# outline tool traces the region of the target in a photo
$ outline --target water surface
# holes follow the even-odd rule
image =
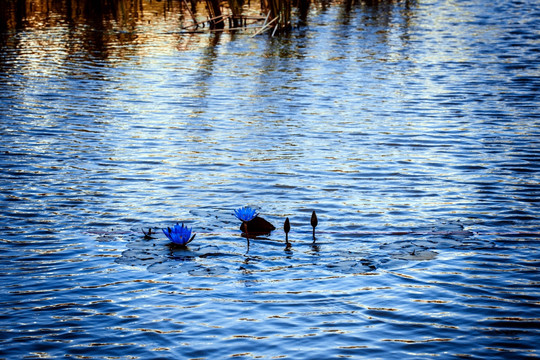
[[[287,35],[250,37],[251,31],[189,34],[181,33],[176,2],[141,2],[144,11],[126,19],[115,13],[97,19],[84,11],[80,17],[67,17],[63,9],[36,10],[3,25],[0,52],[0,159],[1,210],[0,239],[0,358],[93,358],[270,359],[537,358],[540,337],[539,244],[540,147],[539,76],[540,33],[536,30],[540,9],[537,2],[501,1],[437,1],[368,4],[312,4],[304,23]],[[263,238],[245,240],[232,210],[245,205],[253,206],[278,229]],[[183,221],[198,235],[188,249],[171,248],[159,229]],[[285,248],[282,225],[289,216],[291,248]],[[314,243],[309,219],[314,209],[320,218]],[[146,240],[140,228],[157,230],[155,237]]]

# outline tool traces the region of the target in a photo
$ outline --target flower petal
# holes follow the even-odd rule
[[[183,224],[181,225],[177,223],[176,225],[171,228],[162,229],[163,233],[169,238],[169,240],[176,244],[182,245],[186,245],[188,243],[192,240],[194,236],[191,238],[192,228],[188,228]]]
[[[237,209],[234,211],[235,215],[239,220],[246,221],[246,222],[251,220],[257,216],[256,210],[246,206],[241,208]]]

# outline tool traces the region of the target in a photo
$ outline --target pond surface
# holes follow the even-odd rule
[[[540,356],[540,206],[540,31],[540,3],[533,1],[425,1],[367,5],[313,4],[304,23],[285,36],[251,36],[253,31],[187,34],[180,32],[178,16],[160,8],[171,2],[151,3],[157,13],[128,23],[115,19],[99,23],[65,18],[60,13],[29,15],[13,26],[3,26],[0,47],[0,267],[0,358],[187,359],[305,359],[536,358]],[[233,210],[248,204],[278,228],[269,235],[247,240],[241,233]],[[179,222],[193,228],[196,237],[187,249],[171,248],[160,229]],[[285,248],[284,218],[291,219],[290,248]],[[314,209],[319,217],[314,243],[310,218]],[[145,239],[142,228],[157,231]]]

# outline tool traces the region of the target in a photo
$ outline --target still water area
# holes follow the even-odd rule
[[[540,2],[510,0],[329,2],[313,1],[302,15],[293,10],[293,28],[286,33],[254,35],[257,28],[219,31],[181,29],[192,19],[181,1],[101,1],[97,10],[84,1],[4,1],[0,34],[0,359],[70,358],[77,359],[529,359],[540,358],[540,30]],[[243,236],[233,210],[248,205],[277,227],[270,234],[249,239]],[[172,247],[161,230],[179,222],[193,228],[196,237],[186,248]],[[314,210],[319,218],[314,241],[309,218]],[[286,248],[283,224],[288,216],[291,225]],[[246,12],[262,16],[246,4]]]

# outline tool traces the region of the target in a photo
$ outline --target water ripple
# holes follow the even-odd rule
[[[297,359],[469,357],[479,358],[538,358],[540,238],[538,231],[539,158],[538,35],[535,27],[540,13],[537,4],[507,1],[490,4],[474,0],[459,4],[444,2],[365,2],[353,5],[312,3],[304,25],[279,38],[227,33],[179,35],[178,1],[142,3],[143,14],[92,22],[90,13],[66,19],[61,6],[33,9],[20,24],[0,25],[0,196],[2,223],[0,227],[0,345],[5,359],[75,357],[98,358],[293,358]],[[232,211],[245,204],[254,207],[278,228],[267,236],[246,240]],[[187,249],[172,248],[159,230],[177,222],[187,223],[198,235]],[[316,209],[319,221],[314,242],[309,218]],[[284,218],[291,219],[290,246],[285,246]],[[141,229],[155,229],[155,235],[146,239]]]

